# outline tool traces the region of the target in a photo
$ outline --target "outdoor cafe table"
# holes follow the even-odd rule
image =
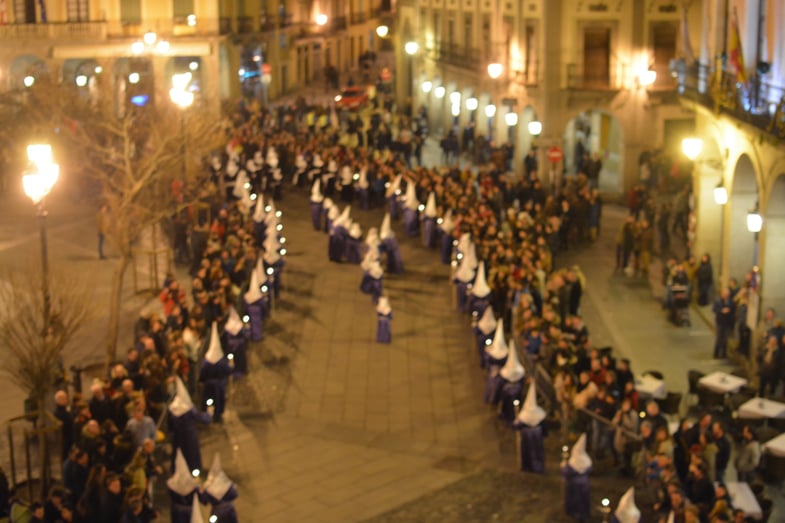
[[[758,520],[762,519],[762,510],[748,483],[744,482],[727,482],[726,487],[733,507],[742,510],[746,516]]]
[[[778,402],[763,398],[752,398],[740,406],[738,410],[739,417],[745,419],[760,419],[785,418],[785,403]]]
[[[780,457],[785,457],[785,432],[763,444],[763,449],[773,455]]]
[[[636,389],[641,396],[657,399],[663,399],[667,397],[667,394],[664,381],[660,380],[648,375],[646,375],[636,379],[635,384]]]
[[[714,392],[725,394],[728,393],[737,392],[740,388],[748,383],[746,379],[723,372],[715,372],[699,378],[698,385]]]

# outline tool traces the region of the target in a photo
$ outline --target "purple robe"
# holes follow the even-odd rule
[[[211,512],[211,516],[215,515],[217,518],[217,523],[238,523],[238,516],[235,508],[232,502],[239,496],[236,489],[233,484],[220,500],[218,500],[207,492],[203,492],[200,496],[201,502],[212,505]]]
[[[252,303],[246,303],[246,311],[249,317],[250,337],[251,341],[261,341],[263,338],[264,299],[260,299]]]
[[[381,343],[391,343],[391,328],[392,312],[385,314],[377,312],[377,327],[376,342]]]
[[[361,239],[348,236],[345,242],[345,256],[347,262],[353,264],[357,264],[361,263],[362,259],[362,243]]]
[[[437,228],[436,219],[431,217],[423,217],[423,242],[424,246],[428,248],[432,248],[436,247],[437,243]]]
[[[444,232],[440,230],[440,257],[442,264],[448,265],[452,262],[453,241],[454,241],[451,235]]]
[[[190,523],[193,506],[193,496],[196,495],[196,490],[190,494],[184,496],[174,492],[170,489],[167,488],[170,499],[170,505],[171,523]]]
[[[564,464],[561,469],[562,475],[565,481],[564,500],[565,514],[582,521],[588,521],[590,516],[591,508],[590,502],[589,479],[589,475],[591,468],[583,473],[579,473],[568,464]]]
[[[361,292],[372,296],[373,303],[377,303],[383,292],[383,278],[373,278],[368,272],[364,272],[360,287]]]
[[[500,400],[501,394],[501,390],[504,385],[505,381],[498,373],[499,369],[497,368],[492,368],[489,373],[484,392],[484,401],[489,404],[496,406]]]
[[[332,220],[330,219],[328,215],[328,211],[325,211],[324,214],[324,229],[323,229],[325,233],[329,234],[330,231],[332,227]]]
[[[224,345],[227,355],[232,353],[234,360],[234,373],[236,374],[243,375],[247,373],[247,351],[248,335],[245,329],[242,329],[238,334],[234,335],[227,332],[224,333]]]
[[[475,326],[474,331],[476,340],[476,344],[479,355],[481,369],[487,367],[487,362],[485,353],[485,349],[488,343],[492,341],[494,334],[493,332],[487,335],[477,328]]]
[[[255,222],[255,220],[253,224],[254,232],[254,237],[258,245],[262,245],[266,237],[266,225],[264,221],[260,222]]]
[[[310,204],[310,209],[312,222],[314,230],[318,231],[321,230],[323,209],[323,205],[322,202],[315,202],[311,201]]]
[[[468,284],[463,282],[459,280],[453,280],[456,288],[456,299],[458,312],[466,312],[467,302],[467,288]]]
[[[538,425],[534,427],[530,427],[524,424],[520,423],[514,426],[519,432],[519,456],[520,460],[519,464],[520,470],[529,472],[540,473],[545,473],[545,463],[544,436],[542,426]]]
[[[387,198],[388,202],[388,207],[391,220],[397,220],[399,216],[400,210],[400,203],[398,199],[397,195],[393,194]]]
[[[357,193],[357,197],[358,195],[360,209],[364,210],[368,210],[370,207],[370,192],[368,188],[358,188]]]
[[[343,227],[339,225],[334,227],[330,233],[328,247],[328,257],[330,261],[341,262],[345,253],[345,247],[347,234],[347,230]]]
[[[471,293],[467,296],[466,311],[470,314],[479,318],[484,314],[485,310],[489,305],[490,294],[484,297],[480,298]]]
[[[265,269],[272,268],[273,270],[273,274],[267,276],[267,280],[266,282],[272,290],[273,297],[277,300],[280,296],[281,280],[281,273],[285,265],[285,262],[283,258],[279,258],[275,263],[271,264],[264,263]]]
[[[396,237],[391,237],[389,238],[385,238],[380,244],[382,251],[386,254],[387,270],[388,273],[399,274],[404,272],[404,268],[402,259]]]
[[[412,209],[407,206],[403,208],[403,220],[404,232],[407,237],[417,237],[419,230],[419,223],[418,212],[416,209]]]
[[[504,381],[500,391],[500,397],[501,405],[500,418],[505,422],[511,425],[516,417],[516,411],[514,402],[517,400],[520,401],[522,391],[523,379],[514,382]]]
[[[234,372],[225,356],[224,358],[215,363],[211,363],[207,361],[203,361],[201,366],[199,380],[203,385],[203,406],[207,407],[206,403],[208,399],[212,399],[214,408],[213,421],[219,423],[221,422],[226,403],[226,380]]]
[[[179,416],[174,416],[170,411],[168,415],[168,425],[169,429],[172,433],[172,466],[174,466],[174,458],[178,449],[181,450],[190,470],[198,469],[202,470],[202,465],[199,440],[196,426],[197,422],[202,423],[209,423],[210,418],[192,409]]]

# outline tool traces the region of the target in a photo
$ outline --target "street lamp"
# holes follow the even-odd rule
[[[433,88],[433,85],[431,81],[424,81],[421,86],[423,92],[427,94],[428,93],[430,93]]]
[[[756,203],[755,207],[748,212],[746,220],[747,226],[748,231],[757,234],[761,231],[763,222],[762,216],[760,214],[758,208],[758,204]]]
[[[683,139],[681,144],[683,152],[687,158],[691,160],[695,160],[700,154],[702,152],[703,142],[700,138],[689,137]]]
[[[434,88],[434,96],[438,99],[443,99],[446,93],[446,89],[445,87],[440,85]]]
[[[23,186],[25,193],[37,207],[37,215],[39,219],[39,228],[41,244],[42,284],[42,291],[44,302],[44,308],[43,312],[44,326],[43,334],[46,335],[50,322],[51,305],[48,281],[48,251],[47,246],[46,223],[47,212],[43,203],[45,197],[49,194],[59,177],[59,165],[52,161],[52,150],[49,144],[32,144],[27,147],[27,154],[30,165],[27,172],[23,175]]]
[[[728,200],[728,194],[727,190],[724,186],[722,180],[721,180],[714,189],[713,193],[714,197],[715,203],[719,205],[723,205],[727,204]]]
[[[380,38],[384,38],[388,36],[389,32],[389,27],[386,25],[379,25],[376,29],[376,33]]]
[[[419,45],[417,42],[413,41],[408,41],[407,43],[406,41],[404,48],[407,55],[412,56],[417,53],[419,49]]]
[[[527,127],[530,134],[534,137],[536,137],[540,135],[542,131],[542,123],[537,120],[533,120],[528,123]]]
[[[495,62],[488,65],[487,70],[489,75],[492,79],[496,79],[500,77],[503,71],[503,67],[501,63]]]
[[[496,106],[493,104],[489,104],[485,106],[485,113],[488,118],[488,130],[489,140],[493,140],[493,119],[496,113]]]
[[[187,163],[186,148],[185,117],[185,112],[193,103],[195,94],[187,89],[192,79],[192,73],[189,71],[181,74],[174,74],[172,77],[172,87],[169,92],[171,100],[181,109],[180,114],[180,130],[182,138],[181,148],[182,156],[182,180],[184,185],[187,176],[186,161]]]
[[[413,95],[413,84],[414,80],[413,75],[413,56],[419,51],[419,46],[417,42],[413,41],[407,41],[404,46],[404,49],[407,56],[408,87],[407,91],[409,100],[411,102]]]
[[[326,25],[328,20],[328,16],[326,14],[320,13],[321,14],[317,14],[315,20],[317,25],[322,26]]]

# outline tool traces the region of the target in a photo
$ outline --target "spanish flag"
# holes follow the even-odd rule
[[[732,69],[735,70],[737,82],[747,84],[747,76],[745,68],[744,59],[738,25],[738,21],[735,8],[732,15],[728,46],[728,62]]]

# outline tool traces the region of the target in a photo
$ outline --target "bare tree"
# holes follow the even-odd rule
[[[26,106],[45,129],[57,129],[61,158],[67,156],[70,171],[78,172],[100,188],[102,202],[109,206],[109,218],[105,237],[119,255],[113,276],[108,314],[106,349],[106,368],[116,360],[124,279],[141,234],[195,202],[203,193],[207,176],[204,160],[211,151],[220,146],[222,138],[218,121],[210,117],[197,105],[183,113],[166,100],[144,107],[127,104],[119,117],[115,105],[84,100],[70,87],[59,85],[39,88],[26,99]]]
[[[62,374],[61,354],[90,316],[93,304],[89,285],[75,277],[58,272],[51,273],[49,278],[50,318],[49,325],[44,325],[45,298],[40,286],[42,275],[36,271],[18,271],[4,275],[0,288],[0,356],[3,362],[0,371],[5,377],[24,391],[37,407],[37,425],[39,430],[40,478],[45,485],[48,476],[48,450],[43,429],[48,423],[44,411],[45,401],[52,391],[56,381]]]

